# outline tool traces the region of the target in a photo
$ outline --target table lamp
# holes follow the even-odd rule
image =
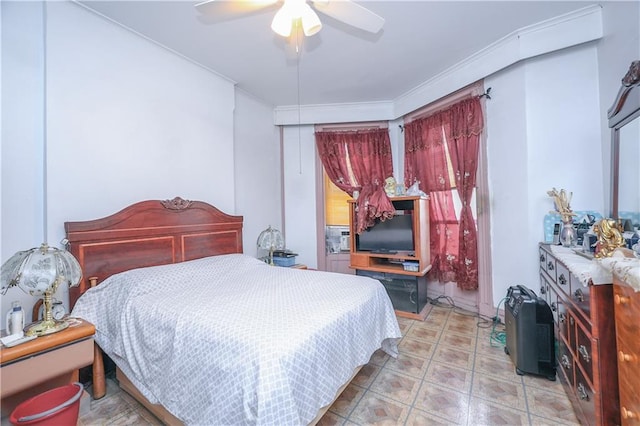
[[[52,296],[62,282],[67,282],[69,286],[77,286],[82,276],[82,272],[79,263],[71,253],[43,244],[39,247],[17,252],[2,265],[0,276],[1,292],[4,295],[10,287],[17,286],[27,293],[33,296],[43,297],[44,308],[42,321],[34,322],[25,328],[25,336],[39,336],[54,333],[65,329],[68,325],[66,321],[60,321],[53,319],[51,311],[52,305]]]
[[[273,259],[273,254],[274,250],[282,250],[285,246],[283,237],[280,231],[269,226],[267,229],[261,232],[257,240],[257,244],[258,250],[269,250],[269,264],[274,266]]]

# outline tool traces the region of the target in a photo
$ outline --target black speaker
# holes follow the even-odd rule
[[[548,304],[543,298],[539,297],[530,289],[524,286],[519,285],[510,287],[507,293],[505,307],[506,339],[505,353],[509,354],[515,366],[516,373],[522,375],[526,373],[545,376],[550,380],[555,380],[556,374],[554,325],[553,314]]]

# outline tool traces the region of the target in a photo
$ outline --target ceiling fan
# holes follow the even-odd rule
[[[379,32],[384,24],[384,19],[371,11],[350,0],[309,0],[313,7],[305,0],[207,0],[195,5],[196,9],[205,16],[214,16],[219,19],[237,17],[238,14],[245,14],[283,2],[281,7],[274,16],[271,26],[272,30],[283,37],[289,37],[293,28],[297,23],[301,24],[305,36],[310,36],[315,34],[322,28],[322,24],[314,9],[326,15],[356,28],[373,33]]]

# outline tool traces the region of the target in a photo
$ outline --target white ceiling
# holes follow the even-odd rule
[[[230,20],[203,19],[194,7],[194,1],[103,1],[85,0],[81,4],[235,82],[240,89],[274,106],[388,101],[395,99],[461,61],[518,29],[597,3],[590,1],[357,1],[386,20],[383,30],[375,35],[355,29],[325,15],[319,14],[324,27],[318,34],[304,39],[300,51],[298,72],[294,43],[271,32],[270,23],[278,6]]]

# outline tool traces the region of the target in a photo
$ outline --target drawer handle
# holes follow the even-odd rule
[[[545,259],[545,257],[542,253],[540,256],[540,258],[539,258],[541,263],[544,263]]]
[[[621,412],[622,418],[627,419],[632,419],[637,418],[637,414],[623,406],[621,409]]]
[[[581,289],[577,289],[574,293],[574,295],[578,302],[584,302],[584,295]]]
[[[589,400],[589,396],[583,383],[579,383],[577,387],[580,399],[587,401]]]
[[[562,324],[563,323],[566,321],[566,314],[563,312],[559,314],[559,320]]]
[[[550,306],[552,311],[554,311],[554,313],[557,309],[556,302],[552,302]]]
[[[551,271],[555,270],[554,269],[554,266],[552,262],[550,260],[547,264],[547,269]]]
[[[540,289],[540,293],[542,294],[546,294],[546,290],[545,286],[541,286]]]
[[[563,354],[561,360],[561,364],[566,368],[564,369],[570,370],[571,366],[571,364],[567,355],[565,354]]]
[[[619,351],[618,354],[618,358],[620,362],[634,362],[636,358],[637,357],[633,354],[629,354],[622,352],[624,351]]]
[[[567,278],[563,275],[565,274],[561,274],[558,279],[558,280],[561,285],[566,285],[567,283]]]
[[[584,345],[579,345],[579,347],[578,351],[582,357],[586,362],[590,362],[590,356],[587,349]]]
[[[614,296],[614,300],[615,304],[617,304],[621,305],[629,303],[629,297],[623,296],[617,294]]]

